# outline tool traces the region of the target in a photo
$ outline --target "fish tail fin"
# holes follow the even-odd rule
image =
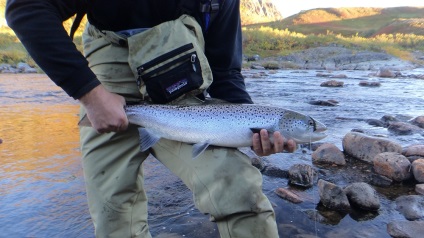
[[[158,142],[161,138],[161,137],[156,135],[147,129],[145,128],[139,128],[139,139],[140,149],[142,152],[146,151]]]

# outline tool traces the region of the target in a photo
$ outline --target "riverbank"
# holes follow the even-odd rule
[[[263,69],[269,69],[273,70],[284,69],[324,70],[328,70],[332,71],[337,70],[361,70],[365,71],[370,70],[378,70],[384,68],[393,71],[401,71],[410,70],[424,66],[424,53],[419,51],[412,52],[410,60],[405,60],[398,58],[386,53],[351,49],[341,46],[334,45],[330,46],[312,48],[298,52],[285,56],[262,58],[258,55],[248,56],[245,57],[244,68]]]

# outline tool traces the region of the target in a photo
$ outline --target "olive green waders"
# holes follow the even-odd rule
[[[181,179],[192,191],[196,207],[203,213],[210,215],[212,221],[217,223],[221,237],[257,238],[262,237],[278,237],[278,233],[273,209],[269,201],[262,191],[262,176],[258,170],[252,166],[249,158],[235,149],[211,147],[195,160],[191,158],[192,146],[184,143],[162,139],[149,150],[155,157]],[[147,198],[143,186],[143,168],[142,163],[149,154],[140,152],[138,141],[138,131],[136,126],[130,125],[127,132],[100,134],[90,127],[80,127],[80,133],[81,145],[83,157],[83,166],[87,190],[89,208],[95,229],[96,237],[150,237],[147,221]],[[85,54],[93,71],[105,87],[110,91],[124,96],[127,101],[140,100],[140,95],[132,72],[128,65],[128,49],[111,43],[94,27],[88,26],[83,36]],[[84,114],[83,107],[80,115]]]

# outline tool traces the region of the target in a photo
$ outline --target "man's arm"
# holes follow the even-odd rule
[[[129,123],[123,110],[125,103],[123,97],[109,92],[102,86],[88,66],[88,62],[84,57],[77,49],[61,23],[78,12],[84,10],[86,1],[82,0],[69,0],[65,1],[55,0],[8,0],[6,6],[6,18],[9,25],[12,28],[27,50],[36,62],[56,84],[64,90],[68,95],[80,100],[86,109],[87,115],[95,129],[100,133],[105,132],[125,130]]]
[[[43,0],[8,0],[6,6],[6,18],[9,26],[12,28],[27,50],[36,62],[53,81],[69,95],[77,99],[100,84],[93,72],[89,69],[87,61],[77,49],[63,26],[63,21],[73,16],[76,12],[85,7],[84,1],[80,0],[55,1]]]

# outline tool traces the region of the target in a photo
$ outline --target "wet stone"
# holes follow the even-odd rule
[[[418,133],[422,131],[422,128],[419,127],[405,122],[393,122],[388,126],[388,130],[393,133],[397,135],[410,135],[416,133]]]
[[[343,190],[343,189],[338,186],[334,184],[321,179],[318,182],[319,194],[320,198],[320,202],[327,208],[335,210],[339,210],[343,211],[350,210],[350,204],[346,194]]]
[[[297,194],[293,192],[288,189],[284,188],[277,188],[275,191],[276,194],[280,197],[293,203],[301,203],[304,201]]]
[[[412,238],[421,237],[424,232],[424,221],[391,221],[387,226],[387,231],[391,237],[398,238]]]
[[[403,155],[406,156],[420,156],[424,157],[424,145],[420,145],[422,144],[418,145],[413,145],[405,148],[402,152]]]
[[[313,105],[322,106],[337,106],[338,104],[338,102],[335,102],[331,100],[311,100],[313,101],[309,101],[309,104]]]
[[[384,138],[374,137],[368,136],[364,134],[356,132],[349,132],[344,136],[342,143],[343,149],[345,154],[349,155],[357,159],[370,163],[372,163],[373,158],[378,154],[385,152],[395,152],[402,153],[402,147],[400,144],[396,143]]]
[[[343,87],[344,83],[344,82],[334,80],[331,80],[324,82],[319,85],[322,87]]]
[[[371,182],[369,182],[373,185],[380,187],[389,187],[393,182],[393,180],[382,175],[373,173],[372,175]]]
[[[360,81],[359,84],[359,86],[368,87],[380,87],[381,85],[381,83],[380,82],[364,81]]]
[[[420,183],[424,183],[424,159],[417,159],[419,160],[415,160],[412,164],[412,172],[416,181],[418,181]]]
[[[259,171],[263,171],[265,167],[265,166],[262,159],[259,157],[253,157],[252,159],[251,157],[251,162],[253,166],[257,168]]]
[[[371,186],[366,183],[362,182],[358,182],[360,183],[355,183],[351,184],[344,189],[345,192],[348,198],[351,205],[355,206],[364,210],[375,211],[379,209],[380,207],[380,201],[377,193]]]
[[[286,170],[280,168],[273,165],[268,165],[263,169],[262,174],[267,176],[283,178],[289,178],[289,172]]]
[[[318,173],[317,172],[312,166],[305,164],[294,164],[289,170],[289,178],[290,184],[308,188],[313,186],[313,184],[317,181],[318,177]]]
[[[387,123],[377,119],[367,119],[366,122],[370,125],[378,127],[382,127],[384,128],[388,126],[388,124]]]
[[[373,161],[373,168],[376,173],[382,175],[399,182],[407,180],[412,177],[412,173],[410,172],[410,168],[411,164],[408,159],[404,156],[398,153],[388,152],[384,152],[386,153],[381,153],[376,156]]]
[[[392,78],[396,77],[396,74],[394,72],[387,68],[382,68],[377,72],[377,76],[379,77],[388,78]]]
[[[422,219],[424,218],[424,196],[418,195],[404,195],[406,196],[401,196],[399,197],[395,200],[396,204],[396,209],[408,220],[412,221]]]
[[[424,116],[419,116],[415,118],[411,121],[412,124],[417,126],[421,128],[424,128]]]
[[[415,192],[417,192],[419,194],[424,195],[424,184],[416,184],[415,188]]]
[[[312,153],[312,159],[314,163],[330,164],[341,165],[345,165],[346,161],[344,155],[338,148],[338,147],[332,144],[327,143],[322,145],[321,145],[317,150]]]

